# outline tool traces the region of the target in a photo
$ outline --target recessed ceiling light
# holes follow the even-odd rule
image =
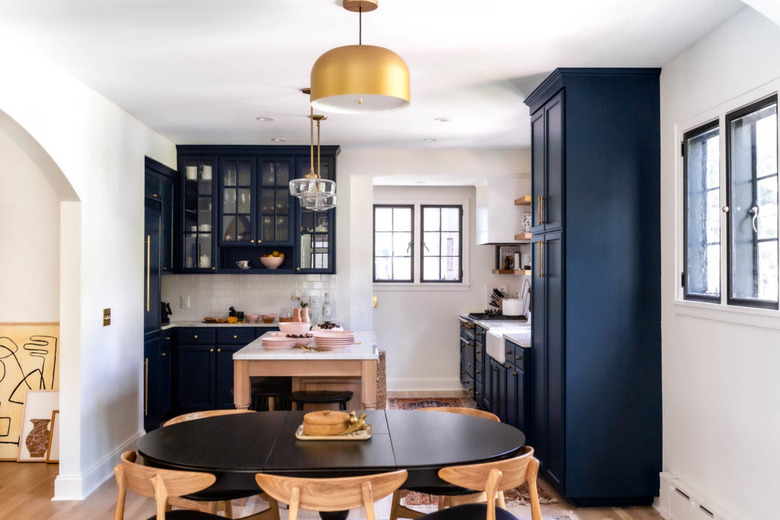
[[[438,140],[434,138],[425,138],[424,141],[429,142],[435,142]]]
[[[256,120],[263,122],[273,122],[274,120],[273,118],[264,116],[260,116],[256,117]]]
[[[438,117],[433,119],[435,120],[433,121],[443,123],[449,122],[449,119],[445,117]]]
[[[287,140],[286,138],[276,137],[275,138],[271,138],[270,141],[275,142],[286,142]]]

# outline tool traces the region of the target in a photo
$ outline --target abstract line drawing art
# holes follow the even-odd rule
[[[51,390],[59,390],[58,358],[59,354],[59,323],[20,323],[16,324],[0,323],[0,460],[16,460],[22,447],[23,412],[28,391]],[[51,419],[50,415],[41,419]]]

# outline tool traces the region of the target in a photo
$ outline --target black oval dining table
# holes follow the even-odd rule
[[[471,416],[452,413],[394,410],[368,410],[366,421],[373,429],[368,440],[298,440],[294,434],[302,423],[305,412],[299,411],[262,412],[219,416],[184,422],[153,430],[139,440],[137,448],[148,464],[173,469],[210,472],[217,476],[215,484],[207,490],[215,493],[259,491],[253,475],[260,472],[308,478],[343,477],[406,469],[409,477],[403,487],[440,487],[448,485],[438,478],[437,471],[443,467],[504,459],[520,453],[526,442],[524,433],[509,425]]]

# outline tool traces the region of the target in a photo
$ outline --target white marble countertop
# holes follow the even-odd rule
[[[355,331],[355,345],[351,347],[328,351],[309,350],[301,348],[295,348],[279,350],[269,350],[262,347],[262,338],[273,333],[267,332],[232,355],[234,360],[334,360],[378,359],[378,351],[376,347],[375,335],[373,331]]]
[[[516,344],[522,347],[527,348],[531,348],[531,334],[530,329],[526,332],[505,333],[504,338],[511,341]]]
[[[271,328],[278,329],[278,321],[275,320],[271,323],[265,323],[261,322],[251,323],[207,323],[200,321],[172,321],[168,324],[162,326],[160,330],[165,330],[177,327],[231,327],[254,328]]]

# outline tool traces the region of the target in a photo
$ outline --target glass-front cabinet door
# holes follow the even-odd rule
[[[259,223],[258,242],[265,246],[293,246],[292,225],[291,196],[289,192],[289,183],[291,176],[293,159],[271,158],[261,158],[259,160],[260,193],[259,208]]]
[[[221,168],[220,179],[220,200],[221,204],[219,238],[220,245],[250,245],[255,243],[256,237],[254,230],[253,192],[255,183],[255,158],[222,158],[220,164]]]
[[[184,159],[182,167],[183,187],[183,208],[182,231],[183,239],[182,270],[186,272],[192,271],[199,272],[216,270],[214,259],[214,250],[215,242],[213,236],[214,214],[213,199],[213,178],[216,162],[212,159],[199,158],[197,159]]]
[[[298,265],[297,270],[301,272],[320,273],[334,273],[334,234],[335,224],[333,220],[334,210],[315,211],[302,208],[298,200],[295,206],[299,208],[298,231],[296,235],[297,243]],[[321,157],[320,162],[320,176],[329,179],[333,179],[335,161],[330,157]],[[296,178],[302,177],[310,172],[310,162],[307,158],[298,160]]]

